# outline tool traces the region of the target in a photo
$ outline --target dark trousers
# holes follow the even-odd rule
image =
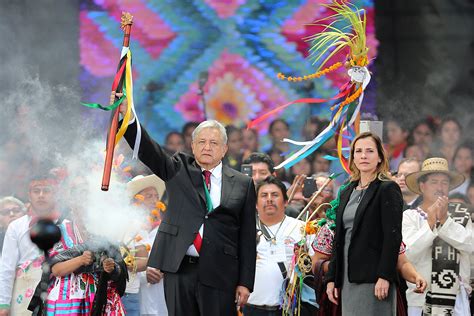
[[[185,256],[177,273],[166,273],[164,280],[164,285],[165,297],[169,316],[236,316],[237,310],[235,300],[235,291],[225,290],[215,288],[204,285],[199,281],[198,274],[198,267],[199,263]]]
[[[243,316],[281,316],[282,314],[282,310],[280,309],[274,311],[266,310],[262,309],[257,306],[247,305],[243,308]],[[308,304],[303,302],[302,301],[301,306],[299,313],[300,316],[311,316],[316,315],[317,311],[316,307],[315,307],[310,304]]]
[[[242,310],[243,314],[243,316],[280,316],[282,315],[282,311],[281,309],[273,311],[261,309],[260,308],[248,305],[245,305]]]

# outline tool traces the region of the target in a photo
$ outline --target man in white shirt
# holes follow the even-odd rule
[[[469,213],[458,205],[448,204],[448,192],[463,183],[465,177],[455,172],[449,172],[448,163],[444,158],[431,158],[424,161],[421,171],[408,175],[406,179],[407,187],[416,194],[422,195],[423,201],[419,208],[406,210],[403,216],[403,240],[407,248],[406,254],[417,270],[428,282],[427,292],[422,295],[415,294],[413,285],[408,282],[407,298],[409,316],[430,315],[470,315],[467,293],[470,289],[469,283],[470,273],[470,261],[469,256],[472,251],[472,226]]]
[[[60,216],[56,209],[56,198],[57,184],[55,179],[50,174],[37,176],[31,180],[28,193],[31,205],[26,215],[19,218],[10,223],[6,232],[3,248],[3,254],[0,263],[0,316],[11,315],[31,315],[31,311],[26,310],[41,276],[41,263],[37,261],[43,253],[31,242],[29,232],[32,225],[40,218],[49,218],[55,220]]]
[[[284,279],[283,275],[287,273],[293,254],[294,244],[300,241],[302,237],[301,232],[301,228],[305,223],[285,215],[285,206],[288,199],[285,186],[281,181],[271,175],[270,177],[260,181],[257,187],[257,207],[258,215],[257,226],[258,236],[256,271],[254,289],[249,298],[248,302],[243,311],[245,316],[263,315],[268,316],[281,315],[280,305],[282,301],[280,295],[282,290]]]
[[[166,306],[164,301],[163,282],[156,285],[147,284],[147,286],[141,287],[141,276],[146,269],[148,274],[153,276],[150,277],[152,280],[154,275],[158,275],[161,282],[162,273],[157,269],[146,266],[148,259],[148,253],[146,249],[146,244],[152,244],[158,230],[154,230],[155,232],[153,239],[149,240],[149,233],[146,231],[141,231],[137,236],[141,236],[130,242],[129,249],[134,249],[131,253],[135,258],[129,262],[126,261],[128,269],[129,277],[124,295],[122,299],[127,315],[131,316],[148,315],[154,315],[149,312],[164,308],[158,304],[164,305],[166,311]],[[147,175],[149,176],[138,175],[127,183],[127,192],[134,205],[147,213],[151,216],[151,212],[161,212],[158,208],[157,203],[163,195],[165,190],[165,183],[155,175]],[[148,297],[157,294],[152,300],[148,300],[145,305],[141,298]],[[161,292],[153,291],[154,287],[161,287]],[[150,292],[149,294],[142,292]]]

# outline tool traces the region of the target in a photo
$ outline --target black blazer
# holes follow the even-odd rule
[[[356,211],[348,253],[348,278],[351,283],[375,283],[379,277],[392,282],[397,280],[396,268],[402,237],[401,228],[402,220],[403,198],[399,187],[394,181],[383,181],[376,179],[368,187]],[[343,282],[344,245],[345,241],[345,232],[343,228],[342,216],[351,194],[357,185],[357,180],[349,184],[341,193],[339,206],[337,210],[336,221],[336,231],[333,243],[333,251],[326,280],[335,282],[335,287],[341,287]]]
[[[256,196],[254,184],[251,178],[223,165],[222,174],[221,205],[207,215],[203,178],[201,170],[194,158],[184,153],[177,153],[171,156],[149,137],[146,131],[142,127],[142,138],[139,150],[139,158],[146,165],[159,177],[165,181],[169,201],[167,210],[163,214],[161,223],[149,257],[148,266],[172,273],[177,272],[188,248],[192,243],[202,223],[204,222],[204,233],[199,262],[199,279],[202,284],[215,288],[235,290],[237,285],[242,285],[253,291],[256,260],[256,224],[255,220],[256,206]],[[136,122],[128,127],[125,137],[130,146],[134,144],[136,132]]]

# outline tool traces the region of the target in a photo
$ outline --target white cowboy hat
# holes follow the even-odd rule
[[[155,174],[147,176],[139,175],[135,177],[127,183],[127,191],[131,200],[137,194],[148,187],[152,187],[156,188],[158,195],[161,200],[166,189],[164,181],[159,178]]]
[[[421,195],[422,193],[419,186],[419,178],[425,175],[433,173],[442,173],[448,175],[450,179],[449,190],[456,188],[462,184],[465,180],[464,175],[454,171],[449,171],[448,163],[446,159],[442,158],[429,158],[424,161],[422,165],[421,171],[409,174],[405,180],[407,187],[413,192],[417,194]]]

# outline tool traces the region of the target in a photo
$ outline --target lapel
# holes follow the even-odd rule
[[[233,188],[235,181],[234,175],[228,166],[223,165],[222,172],[222,181],[221,194],[221,198],[220,205],[223,206],[225,205],[227,200],[233,191]]]
[[[366,190],[358,207],[355,216],[354,220],[352,236],[354,236],[357,230],[369,203],[378,189],[380,180],[378,178],[373,181],[372,182]]]
[[[190,177],[193,184],[193,186],[196,191],[204,204],[205,206],[206,201],[204,189],[203,178],[201,168],[195,161],[190,165],[192,166],[189,170]]]

